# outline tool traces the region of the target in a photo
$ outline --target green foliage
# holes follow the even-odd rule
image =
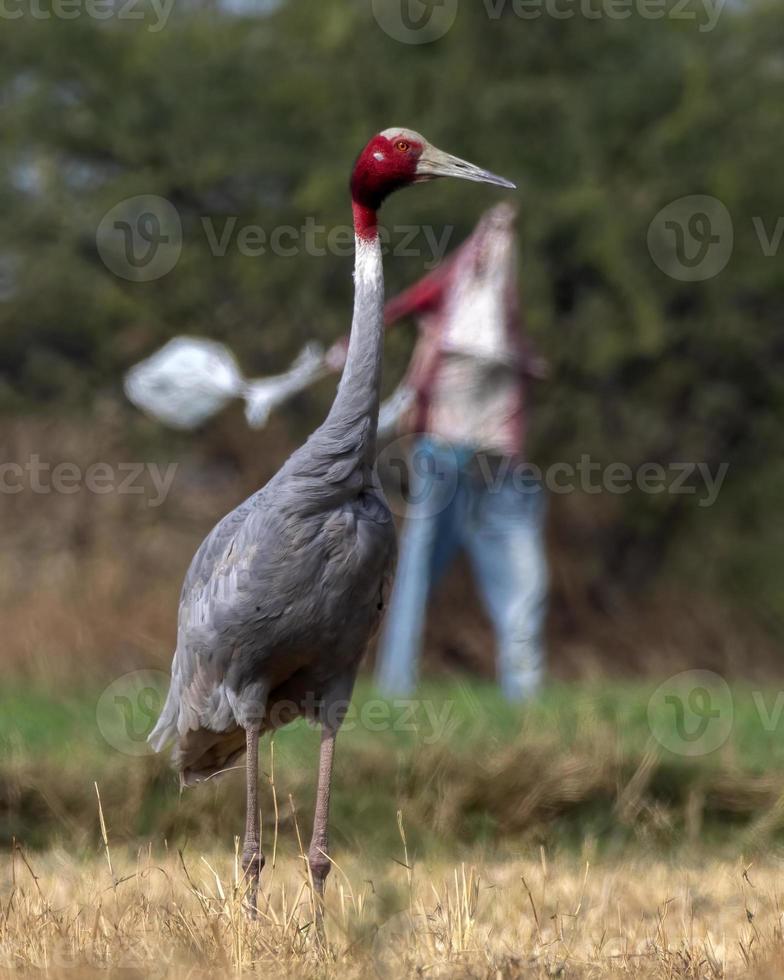
[[[780,844],[784,823],[780,802],[784,788],[784,751],[781,738],[780,693],[737,685],[732,691],[734,714],[725,744],[705,755],[682,756],[673,714],[673,730],[657,725],[657,741],[649,724],[649,698],[656,684],[554,685],[525,710],[513,708],[489,685],[426,685],[414,702],[381,702],[366,681],[360,683],[340,739],[333,804],[334,842],[357,853],[390,855],[400,849],[396,810],[402,808],[412,854],[446,854],[470,844],[507,854],[540,844],[562,851],[588,846],[606,853],[648,850],[681,852],[700,844],[753,853]],[[0,840],[15,838],[34,847],[67,846],[72,853],[92,848],[99,835],[94,785],[97,780],[113,843],[145,839],[171,846],[230,841],[243,810],[244,777],[241,769],[179,795],[175,776],[163,756],[128,756],[105,743],[95,718],[99,693],[10,689],[0,695]],[[290,795],[300,815],[312,812],[319,732],[301,720],[275,734],[273,757],[266,738],[261,746],[261,770],[273,774],[280,814],[281,848],[297,850]],[[272,834],[274,807],[269,780],[262,778],[261,801],[265,833]]]
[[[462,4],[453,28],[435,44],[401,45],[380,31],[367,4],[286,0],[252,15],[229,14],[210,3],[179,7],[160,32],[143,22],[22,18],[7,22],[0,37],[0,90],[4,135],[0,156],[0,409],[89,414],[97,395],[117,398],[122,372],[177,332],[227,339],[250,373],[267,373],[286,365],[306,338],[334,339],[347,328],[351,296],[349,255],[242,256],[233,237],[224,257],[211,254],[204,220],[220,233],[225,224],[302,227],[308,217],[328,227],[348,222],[346,179],[352,157],[370,134],[394,122],[419,128],[440,145],[520,180],[522,268],[530,331],[552,364],[552,381],[538,393],[531,455],[543,464],[589,454],[601,462],[695,460],[731,465],[718,508],[701,511],[688,496],[604,496],[575,526],[564,527],[597,562],[596,581],[642,590],[670,561],[708,586],[754,600],[766,620],[776,619],[784,588],[782,521],[769,522],[777,501],[782,450],[782,260],[764,257],[752,219],[759,217],[771,235],[781,210],[782,12],[774,1],[727,6],[711,32],[688,20],[598,17],[519,19],[510,4],[494,19],[485,4]],[[663,205],[691,193],[716,196],[735,221],[735,248],[726,270],[706,282],[682,283],[659,271],[645,246],[648,225]],[[95,244],[101,217],[119,201],[138,194],[159,194],[176,206],[183,224],[183,252],[175,269],[157,281],[136,283],[116,277],[103,264]],[[387,224],[453,225],[452,245],[466,234],[489,199],[486,188],[447,185],[394,198],[384,211]],[[387,260],[389,289],[408,284],[422,272],[422,256]],[[398,378],[410,347],[405,332],[390,339],[386,384]],[[303,402],[302,430],[319,418],[332,391]],[[707,555],[722,567],[708,572],[695,555]]]

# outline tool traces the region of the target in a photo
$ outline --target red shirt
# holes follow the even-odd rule
[[[403,386],[413,392],[415,407],[406,420],[406,428],[431,434],[449,443],[514,457],[522,451],[525,433],[527,381],[537,374],[537,358],[530,344],[523,339],[517,280],[517,251],[512,222],[497,217],[506,204],[488,211],[470,237],[434,271],[388,302],[384,316],[388,325],[412,313],[417,318],[419,337]]]

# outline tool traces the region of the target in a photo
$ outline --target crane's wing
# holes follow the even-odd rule
[[[315,536],[325,531],[324,523],[293,519],[281,501],[287,494],[274,479],[220,521],[199,547],[185,578],[179,606],[177,647],[173,659],[170,691],[160,719],[149,739],[157,751],[173,738],[202,727],[218,733],[236,728],[237,693],[226,684],[231,671],[250,658],[270,688],[280,683],[301,666],[295,650],[286,659],[273,656],[282,617],[296,606],[306,606],[310,598],[302,595],[302,580],[318,581],[323,549],[310,547]]]
[[[264,546],[264,490],[250,497],[222,519],[206,537],[193,558],[184,582],[179,605],[177,645],[172,665],[172,678],[168,697],[160,718],[149,739],[155,749],[159,750],[174,737],[203,726],[218,732],[235,726],[224,684],[233,652],[242,639],[240,632],[243,623],[258,623],[275,618],[285,603],[272,592],[266,597],[253,588],[258,571],[257,551]],[[252,617],[248,608],[254,603]]]

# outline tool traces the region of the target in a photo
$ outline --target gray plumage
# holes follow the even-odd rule
[[[186,576],[180,600],[177,642],[169,694],[160,719],[149,739],[157,751],[174,739],[173,760],[186,785],[226,768],[245,750],[245,727],[256,721],[262,733],[305,713],[317,717],[348,702],[360,660],[381,618],[395,555],[394,524],[373,468],[374,463],[383,326],[383,276],[379,243],[358,241],[355,300],[351,339],[343,376],[329,417],[267,484],[220,521],[198,549]]]

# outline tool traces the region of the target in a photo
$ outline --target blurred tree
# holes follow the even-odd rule
[[[347,326],[351,291],[350,248],[326,249],[326,230],[348,223],[346,173],[352,156],[370,133],[395,122],[416,127],[448,149],[520,179],[523,276],[530,329],[553,364],[553,379],[540,394],[531,453],[538,462],[577,461],[584,452],[601,463],[692,460],[731,467],[714,509],[698,508],[693,497],[664,494],[588,495],[564,517],[574,550],[601,606],[675,568],[693,586],[739,594],[778,629],[784,593],[784,524],[776,514],[784,449],[781,420],[784,407],[781,257],[764,255],[782,219],[783,13],[775,0],[726,7],[711,31],[700,18],[679,21],[670,2],[662,19],[608,16],[609,5],[586,0],[569,19],[518,17],[513,4],[463,4],[447,36],[432,44],[402,45],[378,28],[369,4],[291,0],[275,3],[193,3],[177,6],[161,30],[150,5],[143,21],[43,18],[27,11],[0,33],[0,105],[4,134],[0,162],[0,410],[87,413],[97,394],[119,397],[122,372],[177,332],[228,340],[250,375],[279,370],[313,334],[328,342]],[[681,282],[658,269],[646,244],[649,226],[661,207],[694,193],[715,196],[734,221],[734,250],[726,269],[705,281]],[[106,268],[95,240],[100,221],[118,203],[138,195],[159,195],[174,205],[182,225],[182,253],[172,271],[154,281],[128,281]],[[487,202],[486,193],[445,185],[440,194],[388,203],[386,225],[447,226],[451,247],[465,235]],[[414,244],[421,254],[390,257],[386,271],[393,291],[418,276],[432,252],[420,233]],[[389,339],[388,383],[398,378],[409,349],[405,334]],[[276,255],[259,241],[250,227],[296,229]],[[303,404],[303,430],[323,411],[329,389]],[[324,227],[303,247],[308,223]]]

